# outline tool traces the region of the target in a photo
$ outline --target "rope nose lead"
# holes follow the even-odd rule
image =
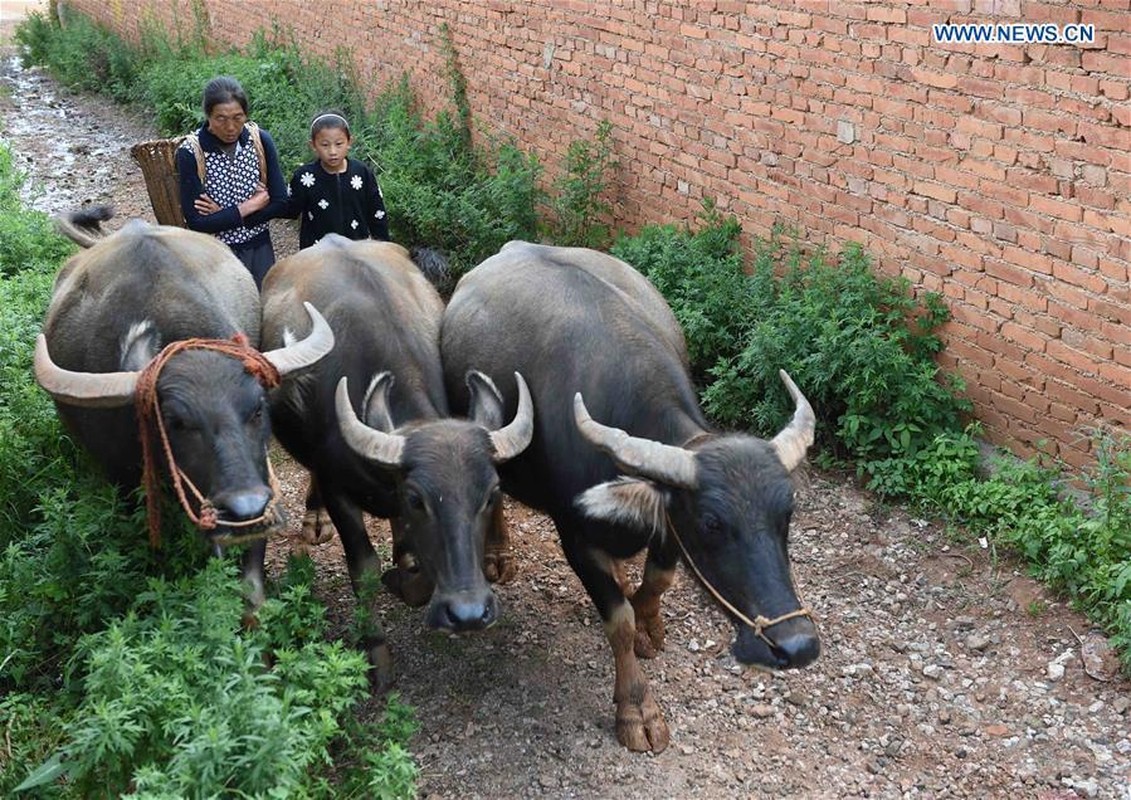
[[[135,392],[135,406],[143,458],[143,485],[146,493],[147,519],[150,546],[154,549],[160,548],[160,479],[152,433],[156,429],[179,503],[191,521],[201,530],[212,530],[222,523],[226,527],[243,527],[265,523],[270,527],[261,534],[265,537],[281,515],[274,513],[280,494],[268,454],[264,451],[273,497],[264,513],[256,519],[232,522],[220,520],[214,506],[196,487],[176,462],[160,410],[157,385],[161,373],[172,357],[187,350],[207,350],[238,359],[247,373],[253,376],[266,388],[273,388],[280,383],[279,370],[257,350],[251,347],[245,334],[237,333],[230,340],[194,338],[172,342],[148,363],[140,374]],[[194,512],[185,494],[186,484],[199,505],[199,513]],[[257,536],[237,537],[241,541]]]
[[[766,630],[790,619],[806,617],[815,622],[811,610],[803,606],[774,618],[768,618],[760,614],[752,619],[727,600],[706,578],[697,566],[679,536],[670,516],[665,513],[668,530],[676,541],[687,563],[702,584],[721,605],[740,621],[752,629],[756,636],[773,649],[778,649],[778,645],[765,634]]]

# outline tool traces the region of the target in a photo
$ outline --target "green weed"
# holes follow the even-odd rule
[[[593,143],[583,140],[573,141],[567,150],[565,171],[555,182],[555,192],[550,204],[554,221],[551,227],[551,237],[557,245],[605,249],[610,243],[612,235],[608,222],[612,207],[605,197],[618,164],[613,154],[612,129],[609,121],[603,120],[598,125]]]

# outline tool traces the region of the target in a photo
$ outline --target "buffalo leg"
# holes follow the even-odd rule
[[[615,673],[614,698],[616,706],[616,733],[618,741],[630,750],[660,752],[669,744],[669,730],[635,654],[636,624],[633,606],[626,600],[615,579],[612,558],[588,547],[568,534],[562,534],[563,551],[596,607],[603,621],[605,633],[613,652]]]
[[[509,535],[502,502],[496,502],[486,536],[484,560],[484,575],[489,582],[503,584],[510,582],[517,574],[517,562],[511,550]]]
[[[241,571],[242,577],[248,587],[247,605],[244,613],[243,620],[244,627],[251,628],[258,624],[257,613],[265,601],[265,587],[264,568],[266,548],[266,539],[258,539],[251,542],[243,553],[241,561]]]
[[[663,619],[660,613],[662,595],[674,582],[675,570],[678,559],[678,550],[671,537],[664,537],[660,543],[653,542],[649,547],[642,582],[630,599],[635,615],[635,652],[638,657],[653,658],[664,648],[665,632]]]
[[[370,663],[370,681],[376,691],[383,692],[392,686],[393,668],[391,652],[380,619],[376,601],[377,590],[380,584],[380,560],[368,537],[361,509],[343,494],[323,485],[322,495],[331,518],[337,530],[345,552],[348,570],[359,608],[361,644]]]
[[[312,472],[306,499],[306,508],[302,523],[302,540],[309,545],[320,545],[329,541],[333,536],[335,532],[333,523],[324,506],[316,477]]]
[[[419,564],[407,541],[407,533],[400,519],[394,518],[389,520],[393,543],[393,558],[394,566],[382,575],[382,582],[388,590],[412,607],[418,607],[428,603],[435,587],[420,568]]]

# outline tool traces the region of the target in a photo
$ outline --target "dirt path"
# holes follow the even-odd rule
[[[729,655],[730,627],[684,571],[664,602],[668,650],[644,667],[672,730],[672,745],[659,756],[633,755],[618,747],[613,733],[612,664],[598,618],[560,553],[553,528],[544,517],[514,504],[507,505],[520,569],[515,582],[499,588],[503,621],[482,635],[455,640],[423,630],[421,613],[388,600],[384,614],[397,661],[401,696],[416,707],[422,728],[412,747],[422,767],[422,798],[734,798],[807,797],[1131,798],[1131,694],[1126,680],[1089,668],[1106,681],[1089,676],[1080,655],[1087,622],[987,550],[957,544],[942,526],[875,503],[843,475],[813,472],[802,492],[793,527],[792,551],[799,590],[818,616],[824,655],[814,667],[791,675],[743,671]],[[114,202],[121,216],[152,217],[140,172],[127,154],[130,144],[155,135],[147,120],[95,98],[71,96],[37,71],[23,71],[7,49],[0,78],[1,135],[31,179],[27,198],[49,213],[87,202]],[[317,550],[320,594],[330,602],[340,632],[354,605],[336,541]],[[280,457],[285,493],[296,520],[306,477]],[[282,226],[276,234],[280,251],[293,247],[293,232]],[[273,549],[276,566],[295,540],[288,537]],[[5,0],[1,17],[7,33],[14,5]],[[373,536],[385,543],[386,527],[374,522]],[[376,713],[381,702],[372,700],[361,713]]]

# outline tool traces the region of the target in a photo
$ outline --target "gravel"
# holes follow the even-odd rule
[[[549,520],[512,502],[506,507],[519,571],[514,581],[498,588],[503,610],[501,623],[483,634],[455,639],[424,630],[421,613],[389,598],[382,607],[398,667],[397,691],[416,708],[421,727],[411,746],[421,768],[421,798],[852,798],[1131,798],[1131,696],[1104,638],[1060,599],[1026,577],[1022,567],[978,545],[976,538],[871,499],[847,474],[810,472],[793,522],[791,551],[800,594],[817,615],[824,653],[816,665],[797,673],[770,674],[743,669],[729,656],[730,626],[685,571],[664,600],[667,651],[643,665],[672,730],[671,746],[660,755],[632,754],[618,746],[613,732],[612,661],[597,615],[561,554]],[[120,215],[153,219],[140,171],[128,156],[129,145],[156,136],[147,119],[97,98],[69,95],[38,70],[23,70],[8,49],[2,72],[3,138],[30,179],[26,195],[34,207],[51,213],[89,202],[113,202]],[[341,635],[354,605],[337,541],[316,549],[319,594],[331,605],[335,635]],[[279,452],[280,471],[294,526],[271,550],[274,570],[296,543],[305,475]],[[294,230],[283,223],[275,231],[280,253],[294,249]],[[371,535],[387,544],[387,525],[374,520]],[[357,713],[379,715],[383,701],[373,698]]]

